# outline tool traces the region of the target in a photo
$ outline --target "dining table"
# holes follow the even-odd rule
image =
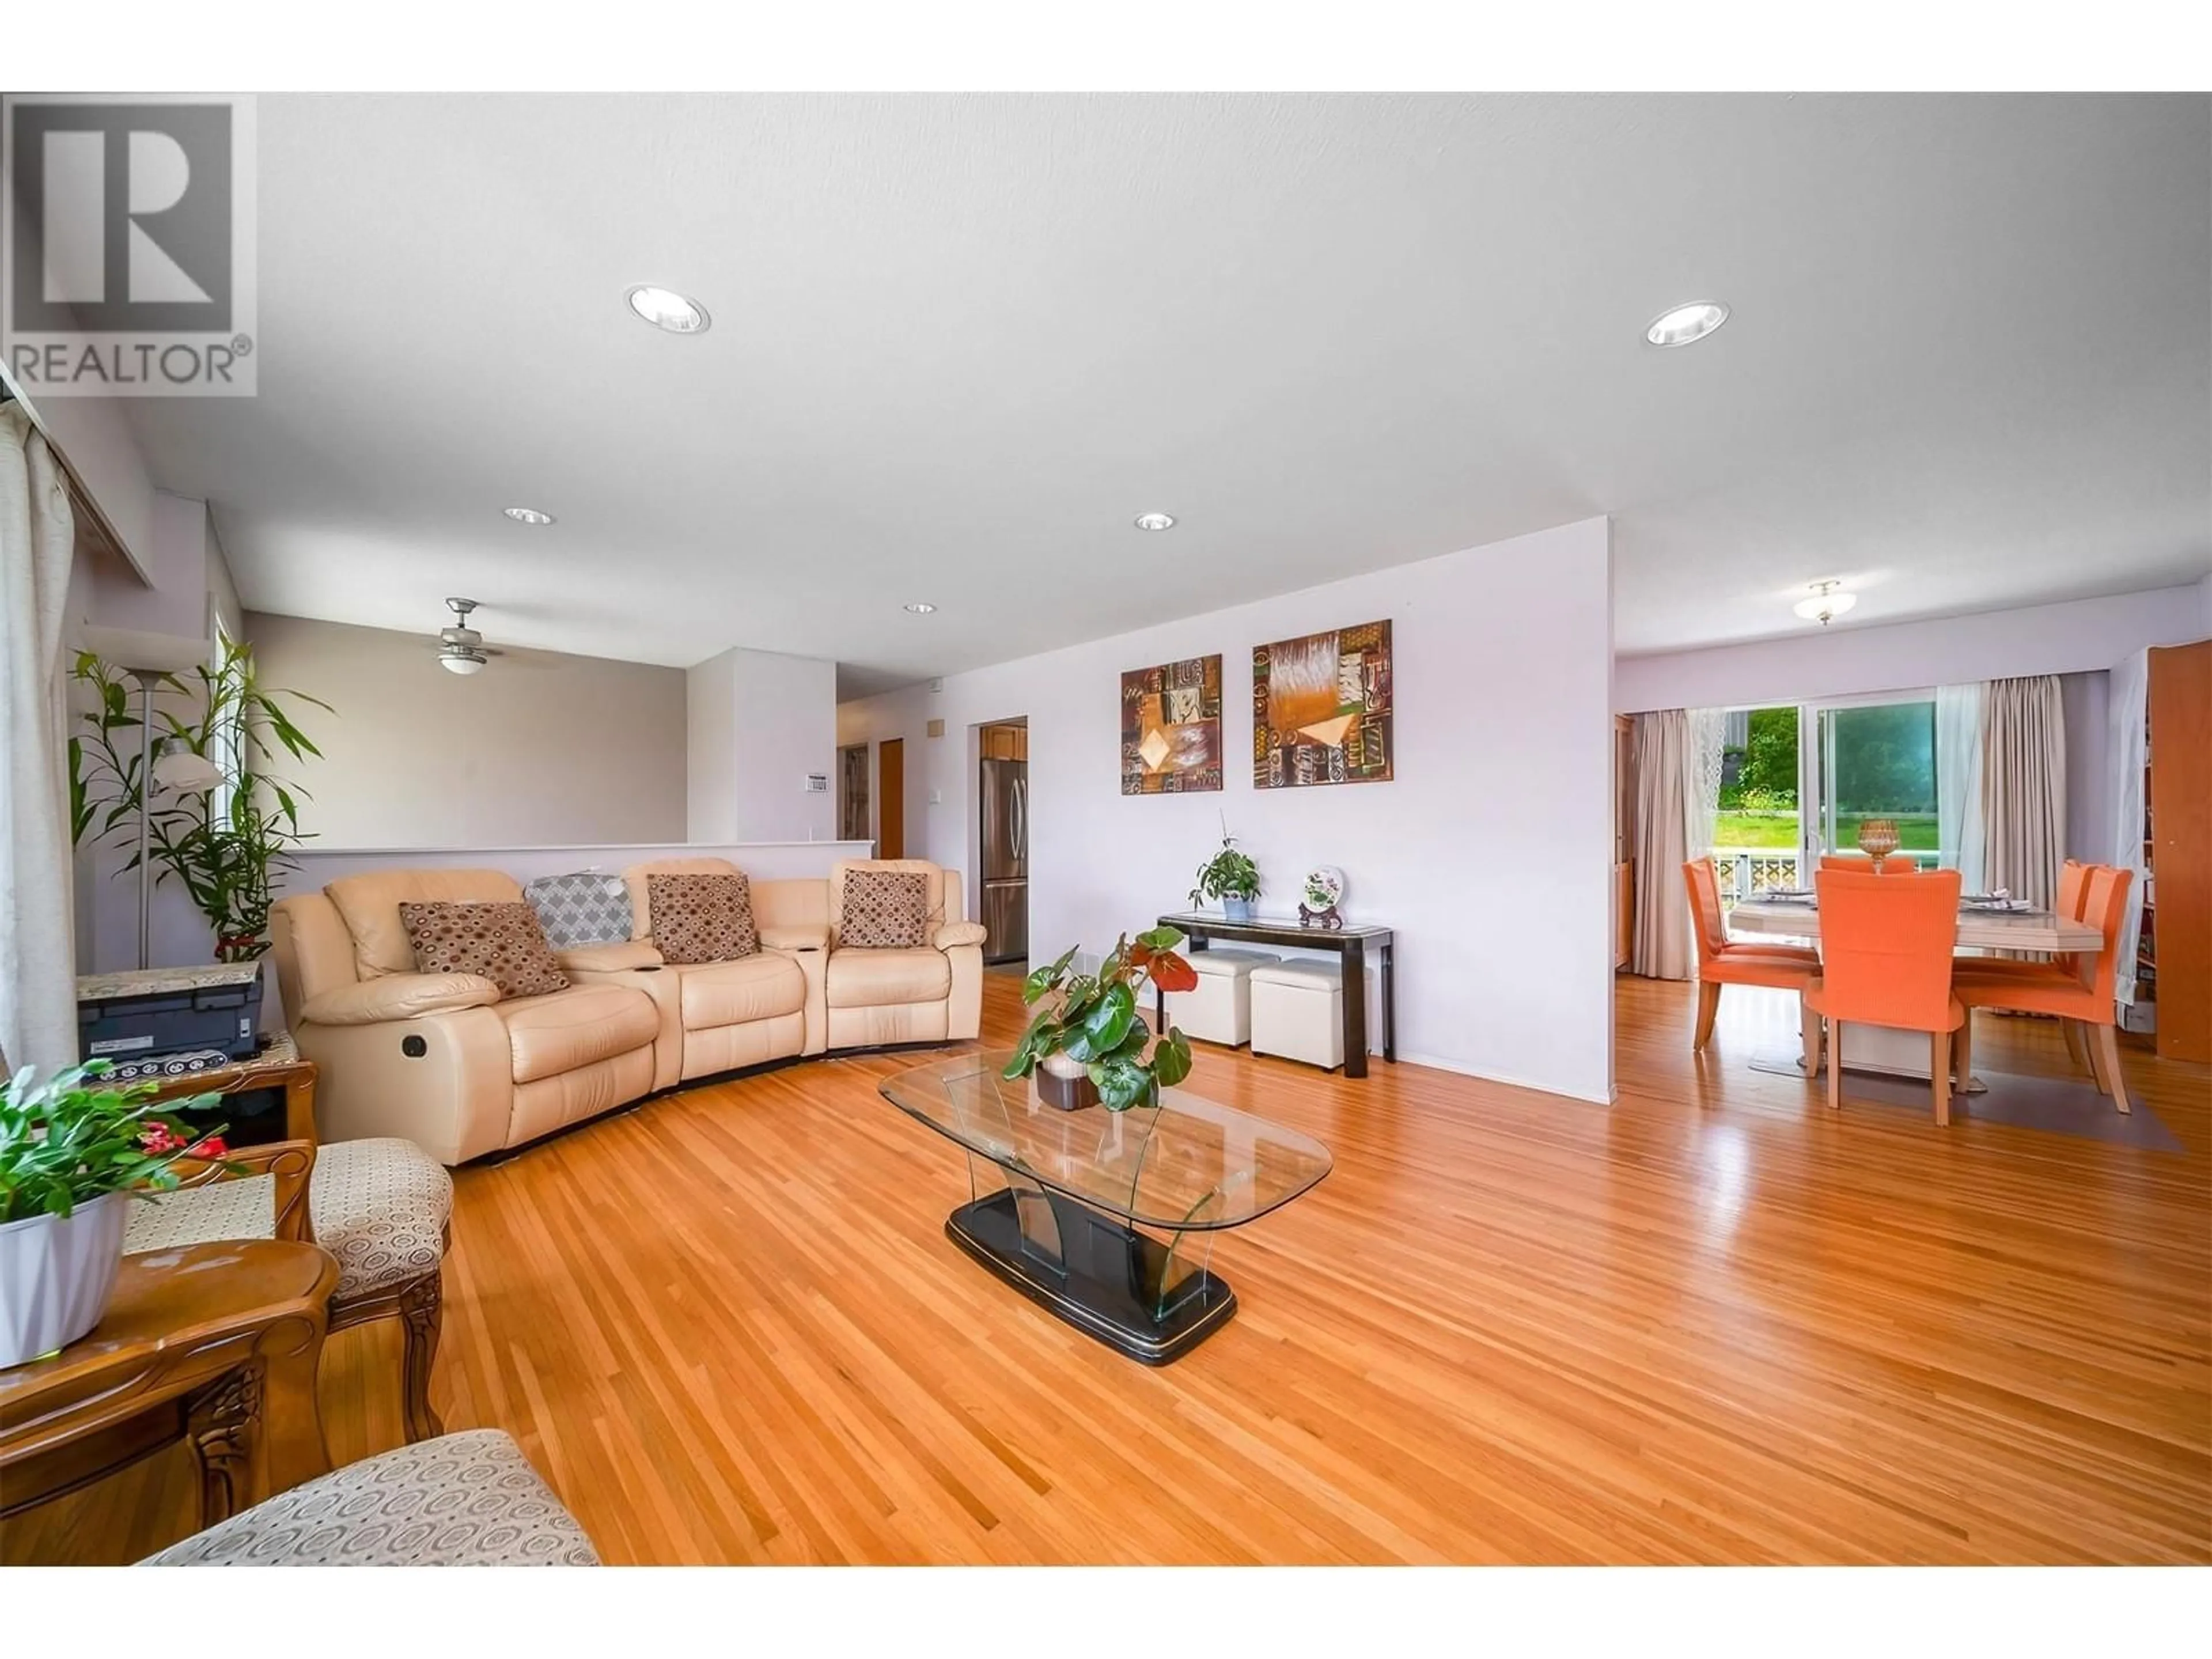
[[[2102,948],[2103,936],[2095,926],[2042,908],[2009,908],[1962,898],[1958,918],[1957,946],[1963,949],[2057,954],[2094,953]],[[1929,1077],[1930,1053],[1924,1034],[1860,1024],[1845,1024],[1842,1046],[1843,1068],[1925,1079]],[[1819,941],[1820,917],[1816,901],[1811,896],[1770,896],[1738,902],[1729,913],[1729,924],[1733,933]],[[1966,1079],[1961,1090],[1978,1092],[1979,1084]]]

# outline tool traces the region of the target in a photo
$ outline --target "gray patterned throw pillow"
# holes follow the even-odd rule
[[[599,872],[578,872],[535,878],[526,885],[525,896],[537,915],[550,943],[556,951],[595,944],[627,942],[632,936],[632,908],[627,884],[619,877]]]

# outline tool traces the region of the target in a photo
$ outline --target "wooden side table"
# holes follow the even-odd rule
[[[269,1038],[262,1053],[250,1059],[207,1071],[157,1079],[156,1102],[164,1102],[212,1091],[226,1097],[281,1087],[285,1097],[285,1126],[281,1139],[315,1141],[314,1097],[318,1073],[315,1062],[301,1058],[289,1032]],[[243,1144],[233,1134],[232,1144]]]
[[[316,1372],[339,1267],[329,1253],[311,1243],[261,1240],[197,1245],[124,1258],[106,1316],[92,1333],[53,1357],[0,1371],[0,1519],[100,1480],[182,1437],[191,1443],[201,1472],[203,1528],[331,1469],[316,1399]]]

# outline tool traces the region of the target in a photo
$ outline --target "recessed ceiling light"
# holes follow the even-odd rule
[[[1730,313],[1727,305],[1716,301],[1699,301],[1676,307],[1658,316],[1647,326],[1646,341],[1659,347],[1674,347],[1694,343],[1713,333],[1729,319]]]
[[[556,522],[555,516],[534,508],[516,506],[502,509],[504,515],[521,524],[536,526],[550,525]]]
[[[916,615],[927,615],[933,613],[937,608],[933,604],[924,602],[915,602],[905,605],[903,608],[908,612]]]
[[[640,285],[630,288],[624,295],[629,308],[641,319],[665,331],[681,335],[704,332],[711,325],[711,318],[702,305],[682,294],[654,285]]]
[[[1835,617],[1846,613],[1855,606],[1857,597],[1852,592],[1839,591],[1840,582],[1832,580],[1811,583],[1812,596],[1796,602],[1792,608],[1798,617],[1826,624]]]
[[[1143,531],[1156,532],[1170,529],[1177,522],[1172,515],[1159,512],[1148,512],[1140,514],[1133,520],[1135,526]]]

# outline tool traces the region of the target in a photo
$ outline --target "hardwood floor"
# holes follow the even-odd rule
[[[1618,1104],[1608,1110],[1416,1067],[1378,1066],[1364,1084],[1206,1048],[1189,1087],[1316,1133],[1334,1150],[1334,1173],[1309,1196],[1218,1243],[1214,1259],[1243,1304],[1236,1322],[1177,1366],[1148,1372],[1054,1322],[959,1255],[941,1225],[969,1189],[958,1154],[876,1097],[875,1082],[911,1056],[818,1063],[652,1103],[496,1167],[461,1171],[436,1399],[448,1425],[509,1428],[613,1562],[2199,1561],[2212,1558],[2212,1097],[2206,1071],[2128,1049],[2130,1082],[2185,1146],[2167,1154],[1863,1103],[1831,1115],[1815,1087],[1747,1069],[1753,1050],[1795,1042],[1795,1004],[1780,994],[1730,988],[1712,1051],[1693,1060],[1688,987],[1621,981]],[[188,1490],[173,1457],[18,1522],[3,1543],[8,1559],[131,1559],[185,1530]],[[395,1354],[374,1328],[334,1339],[324,1376],[333,1454],[346,1462],[398,1440]],[[1989,1018],[1976,1031],[1982,1067],[2063,1073],[2065,1052],[2048,1024]],[[1018,1028],[1015,981],[987,980],[987,1036],[1005,1043]]]

